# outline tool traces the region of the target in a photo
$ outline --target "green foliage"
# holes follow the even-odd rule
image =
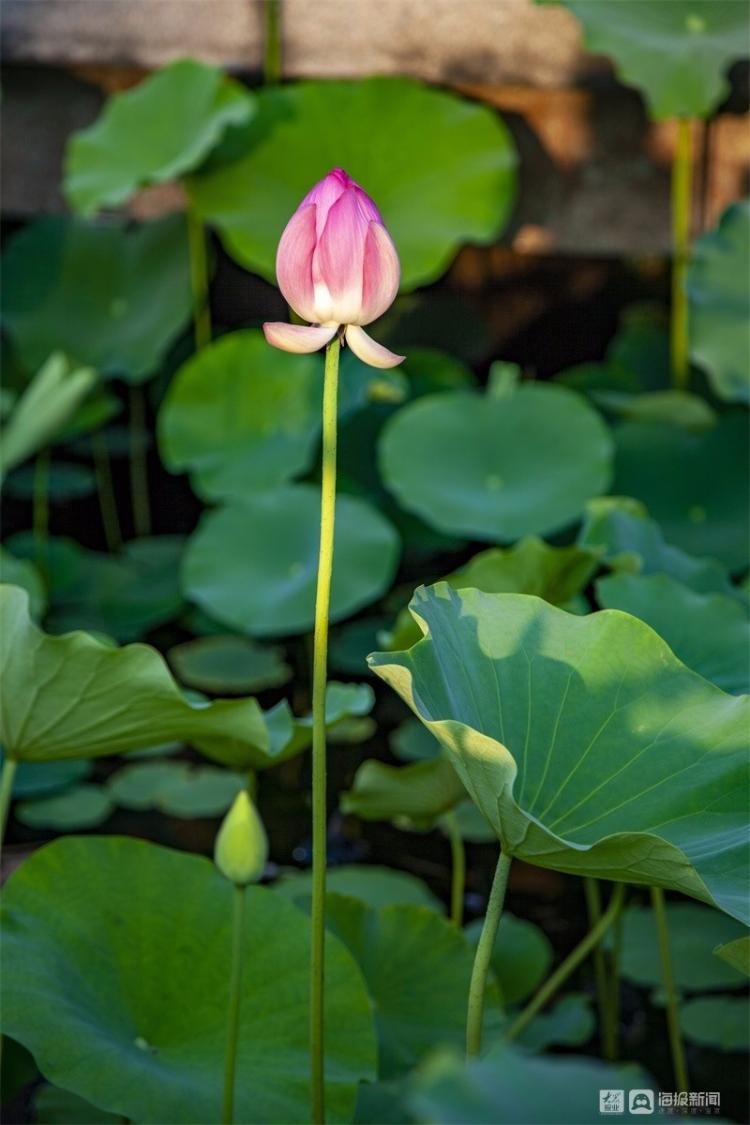
[[[90,366],[104,375],[141,383],[158,369],[168,348],[189,320],[191,304],[184,218],[177,216],[131,228],[123,218],[92,223],[56,216],[36,220],[10,238],[3,259],[5,325],[24,365],[30,370],[38,369],[54,351],[65,353],[74,364]]]
[[[247,779],[242,775],[213,767],[192,768],[185,762],[157,762],[138,763],[126,766],[112,774],[106,784],[112,801],[126,808],[140,810],[153,809],[178,818],[207,817],[221,816],[228,809],[238,792],[245,787]]]
[[[686,1038],[700,1045],[726,1051],[747,1051],[750,1047],[750,1014],[747,997],[707,996],[695,998],[683,1004],[680,1010],[680,1025]]]
[[[723,914],[692,902],[667,902],[666,907],[669,932],[672,936],[672,962],[675,985],[678,989],[691,992],[713,989],[742,987],[745,982],[738,971],[712,954],[717,943],[729,943],[745,932],[742,925]],[[625,978],[643,986],[658,988],[662,983],[662,972],[655,918],[652,908],[631,905],[623,913],[620,970]]]
[[[445,270],[462,242],[491,242],[503,228],[514,200],[516,153],[511,137],[496,115],[480,106],[406,78],[371,78],[364,81],[303,82],[287,88],[261,90],[258,95],[258,113],[247,131],[248,150],[241,158],[193,176],[188,184],[191,201],[205,221],[217,227],[227,249],[243,266],[273,281],[276,249],[284,226],[311,186],[336,166],[343,166],[375,200],[398,247],[405,290],[433,280]]]
[[[276,636],[309,631],[313,626],[316,574],[319,539],[319,490],[313,485],[299,483],[252,493],[204,515],[187,548],[182,573],[184,594],[219,621],[255,637]],[[333,622],[346,617],[378,598],[390,586],[399,553],[398,537],[391,524],[365,501],[346,495],[338,495],[331,615]]]
[[[491,965],[504,1004],[509,1005],[521,1003],[536,991],[547,975],[552,965],[553,953],[551,944],[540,927],[527,920],[515,916],[505,910],[501,917],[493,950]],[[481,918],[465,927],[466,937],[474,947],[478,942],[483,923]]]
[[[745,936],[714,948],[714,954],[746,977],[750,977],[750,936]]]
[[[688,269],[687,284],[690,307],[691,356],[693,360],[707,371],[713,391],[724,400],[750,403],[750,366],[747,361],[750,342],[748,323],[750,316],[750,199],[733,205],[724,212],[716,229],[701,236],[693,245]]]
[[[117,837],[60,840],[36,852],[10,879],[4,894],[4,956],[3,1007],[6,1031],[32,1051],[45,1077],[107,1111],[146,1123],[218,1120],[226,1020],[232,888],[207,860],[133,840]],[[245,1122],[308,1121],[308,996],[309,924],[304,915],[285,899],[262,887],[246,890],[241,1015],[238,1056],[237,1118]],[[332,935],[327,946],[328,1098],[332,1122],[350,1120],[359,1080],[373,1078],[375,1048],[369,1001],[352,959]]]
[[[743,0],[649,0],[648,4],[632,0],[561,0],[582,23],[585,45],[592,53],[610,55],[623,81],[638,88],[646,99],[652,117],[659,119],[674,117],[708,117],[730,90],[726,74],[730,64],[745,54],[747,13]],[[540,3],[559,2],[555,0],[536,0]]]
[[[118,1116],[96,1108],[81,1098],[69,1091],[45,1084],[36,1093],[33,1100],[35,1125],[108,1125],[121,1121]]]
[[[127,201],[139,188],[181,178],[204,160],[229,126],[245,125],[254,114],[254,95],[217,69],[189,58],[173,63],[142,81],[136,88],[111,96],[97,122],[71,137],[66,154],[64,191],[72,207],[85,216],[106,207],[115,207]]]
[[[58,503],[90,496],[96,490],[96,480],[94,472],[86,465],[70,462],[55,461],[49,467],[46,482],[46,492],[50,503]],[[5,484],[5,495],[21,500],[32,501],[38,489],[36,466],[26,465],[14,471]]]
[[[92,762],[84,760],[65,760],[50,762],[35,762],[31,761],[19,763],[13,785],[14,798],[32,800],[53,795],[88,777],[92,770]]]
[[[168,659],[178,679],[189,687],[218,694],[242,694],[282,685],[292,677],[292,668],[282,660],[284,651],[280,646],[260,645],[245,637],[226,635],[200,637],[173,647],[168,651]]]
[[[99,826],[107,820],[113,811],[114,805],[108,793],[102,787],[91,784],[82,784],[73,786],[58,794],[28,802],[19,802],[14,811],[17,819],[30,828],[55,830],[59,832],[88,829]]]
[[[381,866],[352,864],[331,867],[327,874],[327,887],[329,892],[358,899],[368,907],[376,908],[400,905],[424,906],[442,913],[442,905],[421,880],[405,872]],[[288,895],[303,906],[310,899],[312,891],[312,872],[285,872],[275,886],[276,892]]]
[[[457,392],[425,397],[401,409],[387,424],[380,441],[379,460],[384,482],[403,506],[443,532],[485,540],[509,541],[525,535],[548,533],[569,525],[580,515],[587,500],[606,489],[610,480],[611,438],[602,421],[581,396],[560,386],[525,384],[507,393],[481,395]]]
[[[0,546],[0,580],[3,584],[16,586],[26,591],[29,598],[29,607],[31,616],[36,620],[42,617],[46,608],[46,596],[45,583],[40,571],[34,563],[27,559],[17,557],[3,546]]]
[[[577,618],[532,597],[452,590],[442,583],[416,592],[412,607],[426,637],[408,652],[372,655],[372,669],[394,688],[443,744],[468,792],[495,829],[505,851],[529,862],[569,872],[678,889],[741,918],[747,913],[745,823],[747,700],[726,695],[681,664],[656,634],[640,621],[612,610]]]
[[[465,798],[465,790],[450,761],[442,755],[432,760],[415,762],[398,768],[375,760],[367,760],[358,769],[350,790],[341,795],[341,812],[355,815],[364,820],[391,820],[397,823],[422,828],[431,827],[436,819],[452,809]]]

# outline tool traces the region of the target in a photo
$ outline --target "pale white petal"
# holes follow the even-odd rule
[[[403,361],[405,357],[393,353],[370,337],[361,326],[353,325],[348,325],[345,334],[346,341],[353,352],[362,362],[374,367],[384,369],[395,367]]]
[[[308,326],[294,325],[284,322],[265,322],[262,327],[268,343],[282,350],[294,353],[309,353],[317,351],[326,345],[336,333],[338,326]]]

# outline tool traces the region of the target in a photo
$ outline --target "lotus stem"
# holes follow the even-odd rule
[[[616,1004],[619,991],[616,970],[613,982],[608,971],[607,959],[602,943],[595,945],[592,956],[596,983],[597,1002],[599,1010],[600,1030],[603,1056],[609,1060],[615,1060],[617,1052],[617,1015]],[[584,877],[584,887],[590,928],[595,927],[601,918],[601,903],[599,883],[595,878]]]
[[[265,85],[276,85],[281,81],[282,73],[281,5],[281,0],[265,0],[265,32],[263,74]]]
[[[95,431],[92,437],[92,446],[97,489],[105,537],[108,549],[112,553],[116,553],[121,547],[122,539],[119,519],[113,485],[110,459],[104,431]]]
[[[49,450],[44,450],[38,454],[35,462],[33,484],[33,531],[41,573],[47,583],[49,577],[48,573],[49,551],[48,545],[49,533],[49,489],[50,455]]]
[[[211,316],[209,300],[208,262],[206,244],[206,233],[203,222],[192,207],[188,206],[186,213],[190,267],[195,349],[199,351],[210,343],[212,336]]]
[[[17,760],[6,755],[4,760],[0,777],[0,851],[4,842],[5,832],[12,795],[13,785],[18,764]]]
[[[463,911],[466,868],[465,849],[457,816],[453,810],[445,815],[444,822],[449,838],[451,850],[451,904],[450,917],[453,924],[460,928],[463,924]]]
[[[607,909],[588,933],[548,979],[511,1025],[505,1035],[505,1041],[511,1041],[519,1036],[565,981],[599,943],[615,920],[621,909],[625,893],[625,886],[617,883]]]
[[[661,888],[651,887],[651,901],[656,924],[664,990],[666,999],[666,1012],[669,1038],[676,1089],[681,1092],[689,1092],[689,1081],[679,1015],[679,1001],[674,982],[673,967],[670,945],[664,893]]]
[[[688,299],[686,281],[690,244],[692,190],[692,121],[687,118],[680,118],[677,123],[677,143],[672,168],[671,194],[672,236],[672,284],[671,337],[671,360],[673,384],[677,389],[686,390],[689,382],[689,342]]]
[[[130,455],[129,459],[131,494],[135,535],[139,537],[148,536],[151,530],[151,517],[149,497],[147,454],[144,440],[146,431],[145,406],[145,394],[142,386],[130,385]]]
[[[322,459],[320,537],[313,645],[312,731],[312,916],[310,1042],[311,1064],[311,1112],[314,1125],[325,1123],[325,1045],[324,1022],[325,929],[327,823],[326,702],[330,596],[333,565],[336,489],[338,371],[339,367],[340,342],[337,335],[326,347],[322,417]]]
[[[232,1125],[234,1117],[234,1102],[236,1063],[240,1016],[241,1000],[243,935],[245,906],[245,886],[233,885],[233,892],[231,962],[227,1026],[221,1125]]]
[[[500,853],[489,897],[483,926],[475,955],[469,991],[466,1039],[466,1053],[468,1058],[478,1057],[481,1048],[484,1001],[489,970],[497,932],[502,913],[511,862],[511,857],[504,852]]]

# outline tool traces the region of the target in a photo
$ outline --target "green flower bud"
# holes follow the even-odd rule
[[[214,859],[217,867],[225,877],[238,886],[244,886],[258,881],[262,876],[268,853],[267,837],[261,820],[246,790],[242,790],[235,799],[220,828],[215,842]]]

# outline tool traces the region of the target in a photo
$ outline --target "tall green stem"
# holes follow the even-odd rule
[[[37,552],[38,564],[46,583],[48,579],[49,561],[49,489],[50,455],[49,450],[44,450],[37,455],[34,468],[33,491],[33,529]]]
[[[200,218],[190,206],[186,213],[188,237],[195,348],[199,351],[211,342],[212,331],[209,298],[208,260],[206,242],[206,231]]]
[[[688,1075],[679,1017],[679,1002],[674,982],[673,969],[667,920],[665,906],[664,892],[661,888],[651,887],[652,907],[656,923],[663,982],[666,1001],[666,1012],[675,1083],[677,1091],[689,1091]]]
[[[499,857],[488,902],[483,926],[475,955],[469,991],[466,1039],[466,1053],[469,1058],[478,1056],[481,1049],[483,1014],[485,993],[490,964],[503,907],[511,862],[511,858],[502,852]]]
[[[613,991],[609,976],[606,955],[603,947],[600,942],[593,950],[593,958],[603,1056],[609,1060],[614,1060],[617,1052],[617,1015],[612,1003]],[[598,881],[587,876],[584,880],[584,886],[590,929],[594,928],[601,919],[601,901]]]
[[[451,850],[451,922],[460,928],[463,924],[463,908],[465,888],[465,878],[466,870],[465,849],[456,812],[451,811],[444,818],[444,822],[449,838]]]
[[[114,492],[109,454],[105,436],[103,431],[95,431],[92,436],[92,445],[97,489],[105,536],[109,551],[115,553],[120,549],[122,542],[121,531]]]
[[[688,299],[686,281],[690,244],[692,190],[692,123],[690,119],[680,118],[677,124],[677,143],[672,169],[671,196],[672,231],[672,301],[671,324],[671,359],[673,383],[676,388],[686,390],[689,379],[689,350]]]
[[[234,1113],[235,1076],[241,1002],[242,964],[243,933],[245,904],[245,886],[235,885],[233,889],[233,916],[230,979],[225,1056],[224,1079],[221,1125],[232,1125]]]
[[[625,886],[617,883],[607,909],[588,933],[548,979],[511,1025],[505,1036],[507,1042],[519,1036],[564,982],[598,944],[614,921],[621,909],[625,893]]]
[[[130,455],[129,459],[131,494],[135,534],[139,537],[149,535],[151,528],[151,515],[150,508],[146,442],[145,393],[142,385],[130,385]]]
[[[265,0],[265,27],[264,60],[263,68],[264,74],[265,85],[275,85],[280,82],[282,73],[281,7],[281,0]]]
[[[310,1041],[311,1067],[311,1109],[313,1125],[323,1125],[325,1118],[325,1074],[324,995],[326,862],[327,828],[326,785],[326,724],[325,720],[330,596],[333,562],[336,491],[337,410],[340,343],[338,335],[326,348],[322,417],[322,460],[320,537],[313,646],[312,733],[312,917]]]
[[[0,779],[0,851],[4,841],[5,831],[12,795],[13,784],[18,763],[15,759],[6,756],[3,763]]]

